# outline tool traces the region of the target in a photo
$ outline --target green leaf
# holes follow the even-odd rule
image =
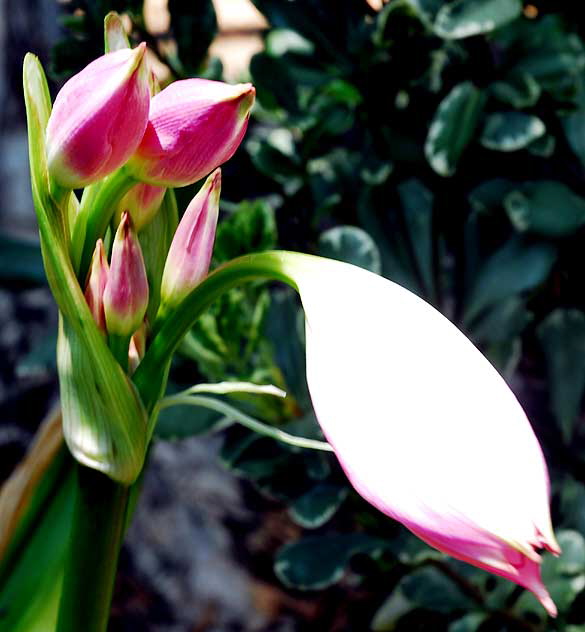
[[[221,426],[225,417],[221,414],[204,407],[188,406],[185,405],[166,408],[160,412],[154,431],[154,435],[158,438],[167,440],[187,438],[193,436],[197,436],[209,433]]]
[[[505,299],[525,291],[530,290],[542,283],[548,276],[556,258],[556,249],[551,244],[527,244],[517,239],[511,239],[482,264],[474,281],[466,301],[463,322],[468,324],[488,307]]]
[[[470,598],[466,596],[452,580],[435,566],[426,566],[412,572],[400,581],[399,585],[406,598],[419,607],[444,613],[450,613],[462,609],[469,609],[474,605]]]
[[[402,205],[408,235],[416,269],[421,280],[421,284],[427,297],[433,299],[435,295],[433,261],[433,214],[432,209],[433,199],[432,195],[424,185],[417,180],[412,179],[399,185],[398,190]]]
[[[537,333],[545,354],[550,386],[550,405],[560,427],[565,442],[570,443],[575,423],[581,410],[581,403],[585,389],[585,316],[582,311],[558,309],[553,312],[540,324]]]
[[[459,160],[464,150],[472,138],[483,106],[484,98],[482,92],[470,82],[463,82],[454,87],[439,105],[429,129],[424,148],[427,159],[432,168],[440,175],[446,177],[454,174]]]
[[[546,129],[544,124],[538,117],[520,112],[499,112],[488,115],[480,139],[481,144],[488,149],[507,152],[516,151],[525,147],[538,138],[544,135]]]
[[[217,32],[217,20],[212,0],[199,0],[195,2],[185,2],[181,0],[169,0],[168,5],[171,21],[171,28],[178,47],[178,55],[180,62],[180,69],[186,76],[193,76],[199,72],[207,54],[208,49]]]
[[[554,153],[556,146],[556,137],[551,134],[546,134],[527,145],[527,151],[531,153],[532,155],[543,158],[550,158]]]
[[[353,226],[337,226],[322,233],[319,238],[319,255],[353,264],[379,274],[381,273],[381,257],[377,245],[369,234],[360,228]]]
[[[581,110],[569,115],[562,119],[565,135],[573,151],[580,160],[583,165],[585,165],[585,111]]]
[[[404,594],[400,588],[395,588],[385,600],[376,612],[370,625],[372,632],[391,632],[396,629],[396,624],[400,618],[416,608],[416,605],[411,602]]]
[[[314,529],[322,526],[328,522],[337,511],[347,496],[348,494],[348,488],[327,483],[323,483],[314,487],[296,500],[289,508],[289,512],[293,520],[302,527],[309,529]]]
[[[532,320],[532,316],[526,309],[525,301],[516,295],[493,305],[490,309],[485,311],[480,319],[475,322],[470,332],[473,339],[476,343],[503,343],[518,336]]]
[[[343,577],[352,557],[358,554],[365,554],[376,558],[387,546],[385,541],[362,534],[356,533],[352,534],[317,536],[310,536],[293,543],[285,545],[277,554],[274,565],[274,571],[281,582],[288,587],[303,590],[322,590],[340,581]]]
[[[513,190],[518,189],[518,184],[502,178],[492,179],[483,182],[474,189],[472,191],[469,196],[469,200],[472,207],[476,212],[481,213],[488,212],[502,206],[503,200],[508,193]]]
[[[101,471],[117,481],[127,484],[133,483],[142,470],[147,446],[147,416],[138,394],[126,375],[106,348],[104,354],[93,353],[94,347],[86,344],[68,322],[61,317],[57,350],[61,403],[63,411],[63,431],[68,447],[77,460],[88,467]],[[109,354],[108,361],[104,360],[105,353]]]
[[[5,235],[0,235],[0,281],[3,285],[14,284],[19,287],[26,285],[46,285],[46,279],[39,243]]]
[[[518,231],[531,233],[547,237],[564,237],[572,234],[585,223],[585,200],[571,191],[567,186],[560,182],[554,181],[539,181],[524,183],[520,190],[510,192],[504,199],[504,205],[511,222]]]
[[[219,224],[216,237],[213,256],[216,263],[222,263],[241,255],[270,249],[276,247],[277,233],[275,217],[273,208],[266,202],[261,200],[245,201],[239,204],[233,213]]]
[[[490,94],[500,101],[519,109],[530,107],[536,104],[540,97],[541,93],[541,88],[537,81],[529,74],[517,74],[501,81],[497,81],[490,85],[489,90]]]
[[[470,613],[450,624],[447,632],[477,632],[482,623],[487,619],[487,615],[480,613]]]
[[[47,373],[56,371],[56,351],[57,337],[56,333],[50,333],[35,345],[23,358],[18,361],[16,372],[20,379],[42,376],[46,376]]]
[[[0,594],[0,632],[52,632],[56,625],[65,562],[69,540],[70,525],[72,520],[75,488],[74,467],[65,467],[66,473],[56,486],[54,492],[45,508],[41,511],[27,539],[15,564],[7,578],[3,579]]]
[[[292,53],[302,55],[312,55],[314,51],[314,44],[294,30],[275,28],[270,31],[266,37],[265,46],[266,53],[273,57],[279,57],[288,53]]]
[[[437,14],[434,23],[435,32],[440,36],[447,39],[460,39],[484,33],[490,33],[518,17],[522,14],[522,2],[518,0],[456,0],[444,4]]]

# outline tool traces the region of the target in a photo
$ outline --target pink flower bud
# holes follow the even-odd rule
[[[47,159],[49,172],[60,185],[69,188],[83,187],[104,177],[124,164],[134,152],[141,141],[148,120],[149,102],[148,74],[145,59],[145,43],[134,49],[125,49],[103,55],[70,79],[57,95],[46,133],[47,145]]]
[[[221,171],[218,169],[210,175],[185,212],[178,227],[170,247],[163,272],[161,290],[161,302],[168,306],[176,305],[207,275],[212,253],[218,217],[219,201],[221,186]]]
[[[146,343],[147,327],[144,321],[132,336],[130,341],[128,353],[128,361],[130,373],[134,373],[140,362],[144,356],[146,349]]]
[[[106,326],[103,301],[104,292],[108,278],[109,268],[103,245],[103,241],[99,239],[96,244],[86,285],[85,296],[88,305],[96,323],[101,331],[106,332]]]
[[[138,183],[131,188],[124,196],[120,202],[118,208],[118,220],[121,219],[122,212],[126,211],[130,214],[134,228],[138,232],[147,225],[158,212],[167,188],[143,183]]]
[[[142,322],[148,305],[149,289],[144,262],[138,239],[133,229],[129,213],[124,213],[114,239],[109,274],[103,297],[105,317],[108,333],[120,336],[130,336],[139,328]]]
[[[147,182],[171,187],[184,186],[195,182],[229,159],[237,149],[244,135],[255,96],[255,88],[250,84],[230,85],[225,83],[201,79],[190,79],[174,82],[151,99],[148,125],[143,138],[129,166],[136,177]]]

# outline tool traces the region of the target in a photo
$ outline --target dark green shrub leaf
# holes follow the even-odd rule
[[[316,486],[312,489],[301,496],[289,507],[289,512],[292,518],[296,523],[305,528],[312,529],[317,528],[327,523],[336,512],[348,494],[348,488],[325,483]]]
[[[364,554],[375,557],[381,553],[386,547],[385,541],[358,533],[340,535],[310,536],[293,543],[285,545],[277,555],[274,566],[275,573],[282,583],[289,587],[304,590],[320,590],[332,585],[341,580],[352,557],[358,554]]]
[[[482,613],[470,613],[461,618],[449,625],[448,632],[477,632],[480,626],[486,619],[486,615]]]
[[[432,224],[433,220],[432,207],[433,200],[432,195],[421,182],[413,179],[399,185],[398,192],[402,203],[407,232],[409,239],[416,269],[426,296],[432,299],[435,295],[433,264],[433,229]]]
[[[205,434],[212,431],[222,424],[224,417],[218,413],[207,408],[196,406],[175,406],[164,409],[160,414],[153,434],[160,439],[180,439]]]
[[[499,303],[495,304],[491,309],[487,310],[475,324],[471,330],[471,334],[474,341],[478,343],[493,343],[504,342],[520,334],[532,319],[532,315],[526,310],[525,301],[517,296],[513,296]]]
[[[484,33],[489,33],[520,16],[522,12],[522,2],[518,0],[456,0],[444,4],[437,14],[434,25],[436,34],[448,39],[460,39]]]
[[[519,109],[535,105],[541,94],[541,90],[540,86],[532,76],[528,74],[514,75],[504,80],[494,82],[489,88],[490,94],[500,101]]]
[[[520,190],[510,192],[504,199],[504,206],[513,225],[519,232],[528,232],[548,237],[562,237],[572,234],[585,223],[585,200],[575,194],[564,183],[553,181],[542,181],[524,183]]]
[[[40,247],[38,243],[4,235],[0,235],[0,281],[3,285],[14,284],[19,287],[26,285],[45,285],[47,281],[44,270]]]
[[[544,124],[538,117],[520,112],[499,112],[488,115],[480,139],[481,144],[486,148],[499,151],[516,151],[525,147],[545,133],[546,129]]]
[[[462,593],[458,586],[451,579],[435,566],[427,566],[414,571],[400,581],[399,585],[405,596],[418,607],[433,610],[444,613],[449,613],[461,609],[467,609],[473,606],[471,599]]]
[[[339,226],[330,229],[321,234],[319,241],[319,254],[322,256],[350,263],[364,268],[376,273],[381,273],[381,257],[377,245],[367,232],[354,226]]]
[[[579,414],[582,399],[585,388],[585,316],[581,311],[558,309],[553,312],[542,322],[537,331],[545,356],[548,370],[550,387],[551,409],[559,424],[564,440],[569,443],[573,432],[574,424]]]
[[[221,263],[244,254],[268,250],[275,247],[277,238],[275,217],[273,208],[267,203],[261,200],[241,202],[233,213],[219,224],[217,231],[213,255],[215,262]]]
[[[171,19],[171,26],[178,48],[178,55],[183,73],[190,76],[197,74],[207,54],[207,50],[217,32],[217,22],[214,7],[212,0],[197,0],[190,2],[185,2],[181,0],[169,0],[168,7]]]
[[[465,82],[455,86],[439,105],[429,129],[425,145],[425,154],[429,163],[438,174],[446,177],[453,174],[463,151],[473,136],[483,105],[484,99],[482,93],[470,82]]]
[[[484,262],[479,271],[467,298],[463,321],[468,324],[486,308],[506,298],[534,288],[546,279],[556,258],[556,249],[551,244],[527,244],[517,239],[512,239]]]
[[[569,143],[572,149],[585,166],[585,111],[578,111],[568,116],[563,119],[563,126],[567,140]]]

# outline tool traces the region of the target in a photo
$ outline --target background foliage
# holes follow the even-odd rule
[[[541,440],[551,470],[554,523],[564,553],[558,560],[546,555],[542,572],[561,613],[556,621],[549,620],[534,598],[518,587],[439,554],[366,505],[350,490],[333,456],[286,447],[237,427],[224,432],[223,463],[283,505],[304,534],[275,554],[274,575],[290,591],[320,591],[348,598],[336,601],[346,623],[339,629],[473,631],[560,630],[575,632],[585,625],[585,444],[582,403],[585,380],[585,298],[582,279],[585,214],[585,30],[572,3],[511,0],[393,0],[377,13],[363,0],[253,0],[272,26],[264,33],[264,50],[252,59],[249,74],[258,91],[258,104],[245,146],[227,166],[214,265],[242,253],[276,246],[313,252],[359,264],[410,288],[455,321],[484,351],[517,392]],[[231,402],[294,433],[319,437],[304,381],[301,315],[296,299],[285,289],[254,285],[230,292],[204,316],[185,341],[173,374],[176,386],[225,377],[275,383],[292,394],[288,402],[240,398]],[[54,50],[53,71],[60,76],[73,72],[102,52],[102,17],[111,8],[129,14],[134,42],[145,38],[176,79],[190,75],[221,77],[221,64],[205,54],[217,27],[211,2],[169,2],[171,32],[155,39],[145,31],[140,2],[129,0],[90,2],[75,0],[67,4],[66,39]],[[222,419],[203,413],[168,411],[156,430],[161,440],[211,431]],[[14,276],[38,283],[38,260],[29,251]],[[333,629],[330,615],[320,629]],[[177,192],[185,202],[191,192]]]

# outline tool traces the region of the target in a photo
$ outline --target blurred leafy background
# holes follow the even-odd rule
[[[379,4],[358,0],[252,0],[266,22],[258,52],[229,79],[253,81],[259,99],[245,144],[224,169],[222,212],[213,266],[242,253],[280,247],[321,254],[362,265],[407,287],[437,307],[469,335],[499,369],[522,402],[543,445],[551,473],[553,519],[564,554],[557,559],[545,555],[542,573],[561,614],[551,621],[532,596],[516,586],[433,551],[394,522],[367,506],[349,487],[333,456],[291,448],[235,426],[222,433],[221,462],[245,481],[246,494],[260,521],[279,515],[275,529],[254,551],[238,551],[261,581],[283,590],[297,630],[499,632],[585,629],[585,433],[582,402],[585,385],[585,296],[582,279],[585,207],[585,32],[578,2],[534,0],[393,0]],[[226,378],[276,384],[291,394],[285,403],[254,397],[233,399],[232,404],[296,434],[319,437],[305,384],[301,310],[294,295],[284,288],[255,284],[231,291],[210,309],[185,339],[173,372],[173,387]],[[209,49],[219,29],[212,2],[168,0],[166,31],[149,31],[142,0],[72,0],[62,6],[62,38],[51,52],[51,73],[58,82],[102,53],[104,15],[112,9],[124,14],[132,42],[147,41],[163,83],[190,76],[225,77],[222,62]],[[36,248],[3,235],[0,272],[3,285],[43,283]],[[162,415],[157,431],[159,441],[176,440],[211,432],[226,421],[217,416],[180,409]],[[46,342],[19,361],[35,367],[51,367],[51,345]],[[193,190],[178,190],[179,208],[184,208]]]

